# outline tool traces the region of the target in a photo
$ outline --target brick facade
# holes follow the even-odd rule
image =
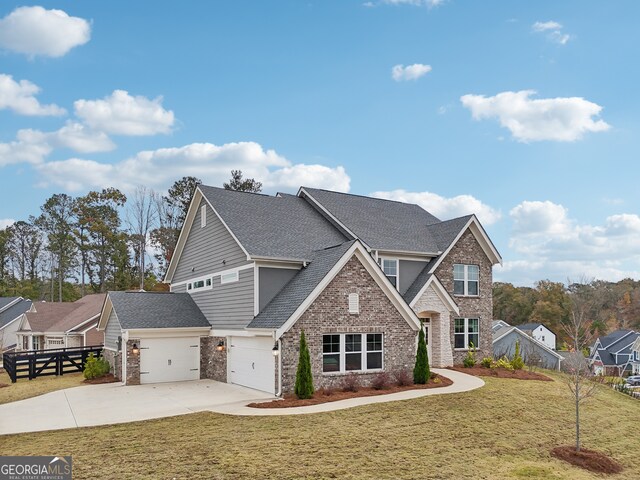
[[[209,379],[223,382],[227,382],[227,342],[225,337],[201,337],[200,342],[200,379]],[[220,341],[224,342],[224,350],[218,351],[217,346]]]
[[[129,339],[126,344],[126,374],[125,385],[140,385],[140,353],[136,354],[133,353],[133,345],[137,344],[138,348],[140,345],[140,339]]]
[[[114,376],[117,380],[122,380],[122,374],[121,369],[122,363],[121,358],[121,354],[122,353],[107,349],[103,349],[103,355],[110,365],[110,371]]]
[[[311,365],[315,388],[338,387],[345,374],[329,373],[322,373],[323,357],[323,334],[336,333],[383,333],[383,367],[385,372],[392,372],[403,369],[411,372],[414,365],[417,333],[405,320],[358,259],[354,255],[288,332],[281,337],[282,372],[282,389],[284,393],[293,392],[298,361],[300,332],[304,329],[311,357]],[[348,297],[349,293],[359,293],[360,314],[350,314],[348,308]],[[366,386],[371,380],[375,373],[358,373],[362,384]]]
[[[473,234],[468,229],[454,246],[435,271],[437,277],[459,306],[460,314],[458,318],[479,318],[479,345],[477,349],[477,360],[480,361],[482,357],[493,355],[492,340],[492,320],[493,314],[492,291],[492,266],[491,262],[484,252]],[[479,297],[467,297],[453,294],[453,264],[479,265]],[[455,313],[450,320],[450,337],[452,344],[454,363],[460,364],[468,351],[457,350],[453,347],[454,335]]]

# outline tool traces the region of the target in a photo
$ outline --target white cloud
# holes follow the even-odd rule
[[[53,57],[61,57],[77,46],[87,43],[90,39],[91,29],[89,22],[84,19],[70,16],[62,10],[47,10],[40,6],[19,7],[0,20],[0,48],[32,56],[41,55]]]
[[[95,161],[75,158],[62,161],[47,162],[36,167],[41,177],[40,186],[54,185],[70,191],[75,191],[112,186],[131,192],[136,185],[143,184],[158,190],[166,189],[173,181],[186,175],[192,175],[200,178],[208,185],[219,185],[228,180],[232,169],[240,169],[246,178],[254,178],[264,184],[265,189],[271,190],[296,188],[303,184],[348,192],[350,180],[343,167],[332,168],[321,165],[293,164],[273,150],[266,150],[256,142],[238,142],[219,146],[209,143],[196,143],[180,147],[139,152],[136,156],[114,164],[99,163]]]
[[[570,34],[563,33],[561,24],[555,21],[550,21],[544,22],[536,21],[532,26],[532,31],[540,33],[545,33],[549,40],[562,45],[565,45],[572,37]]]
[[[394,5],[405,5],[422,6],[426,6],[430,8],[438,7],[446,2],[446,0],[383,0],[383,3]]]
[[[568,209],[562,205],[547,201],[525,201],[513,208],[509,214],[513,222],[513,229],[509,245],[520,258],[507,261],[503,267],[497,270],[497,277],[523,284],[527,284],[540,279],[543,271],[546,277],[556,281],[565,281],[569,278],[578,278],[583,276],[615,281],[628,277],[640,277],[640,217],[636,214],[618,214],[607,217],[601,225],[583,224],[570,217]]]
[[[45,134],[45,138],[56,148],[68,148],[77,152],[82,153],[104,152],[114,150],[116,147],[115,143],[103,132],[93,131],[83,124],[75,122],[67,122],[66,125],[57,131]]]
[[[11,75],[0,74],[0,109],[9,109],[21,115],[36,116],[58,116],[63,115],[67,112],[62,108],[54,104],[46,105],[42,105],[35,97],[41,90],[37,85],[27,80],[21,80],[17,83]]]
[[[374,197],[416,204],[442,220],[450,219],[470,214],[476,214],[483,225],[491,225],[498,221],[501,217],[501,213],[493,208],[485,204],[471,195],[460,195],[450,198],[446,198],[431,192],[408,192],[404,190],[395,190],[393,191],[378,191],[371,194]]]
[[[175,120],[173,112],[162,107],[162,96],[151,100],[143,96],[131,96],[126,90],[115,90],[111,95],[99,100],[87,100],[81,99],[74,102],[75,114],[95,130],[113,134],[133,136],[140,136],[170,133]]]
[[[554,141],[575,141],[581,139],[584,134],[590,132],[600,132],[608,130],[610,126],[602,120],[592,118],[599,116],[603,107],[579,97],[563,97],[543,99],[535,99],[529,98],[537,92],[531,90],[524,90],[516,92],[506,91],[491,97],[471,94],[465,95],[460,98],[462,105],[470,110],[475,120],[497,118],[502,126],[510,130],[515,139],[522,142],[549,140]]]
[[[16,140],[8,143],[0,143],[0,167],[11,164],[24,163],[37,164],[42,162],[46,156],[50,154],[52,150],[51,146],[42,140],[41,132],[35,132],[31,130],[19,130],[16,137]]]
[[[425,75],[433,69],[430,65],[420,64],[414,64],[405,66],[401,64],[399,64],[392,67],[392,79],[398,82],[403,81],[416,80],[421,77]]]
[[[12,225],[16,221],[13,219],[0,219],[0,230],[3,230],[8,227]]]

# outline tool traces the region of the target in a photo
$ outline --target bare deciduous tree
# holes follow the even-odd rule
[[[150,239],[150,233],[158,216],[157,207],[157,196],[154,191],[143,186],[138,186],[129,202],[129,207],[127,211],[127,220],[131,242],[133,247],[136,264],[137,272],[139,276],[139,288],[144,290],[144,283],[146,271],[146,263],[147,249]]]

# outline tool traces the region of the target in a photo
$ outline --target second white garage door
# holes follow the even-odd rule
[[[228,382],[275,394],[275,359],[272,353],[273,341],[270,337],[230,337],[228,359]]]
[[[165,338],[140,339],[140,380],[141,384],[159,383],[200,379],[200,341],[199,337]]]

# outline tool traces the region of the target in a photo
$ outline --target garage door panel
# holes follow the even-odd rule
[[[199,337],[186,337],[184,338],[166,338],[140,339],[140,379],[143,384],[193,380],[200,379],[200,356]]]
[[[267,337],[231,337],[229,343],[228,371],[229,377],[229,382],[255,389],[271,393],[275,393],[275,361],[272,351],[273,344],[271,339]]]

